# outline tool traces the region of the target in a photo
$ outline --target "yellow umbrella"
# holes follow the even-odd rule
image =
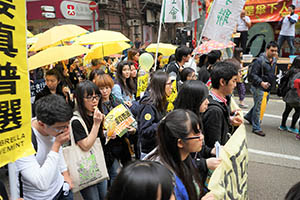
[[[27,39],[27,43],[28,45],[32,45],[30,49],[28,50],[33,50],[36,42],[37,42],[38,38],[43,34],[41,33],[38,34],[33,36],[34,37],[28,38]]]
[[[118,53],[122,52],[122,51],[131,47],[128,43],[124,42],[112,42],[108,43],[105,43],[97,44],[93,46],[88,54],[84,57],[85,62],[88,62],[95,58],[103,58],[103,57],[112,55]]]
[[[51,46],[55,46],[59,44],[64,40],[66,40],[71,39],[79,35],[84,34],[88,32],[86,29],[80,27],[80,26],[69,24],[65,25],[62,25],[53,27],[50,29],[44,32],[38,39],[33,50],[36,51],[47,48]]]
[[[266,108],[267,102],[268,92],[264,92],[262,101],[261,105],[260,120],[262,121]]]
[[[34,36],[31,32],[27,30],[27,37],[30,38]]]
[[[103,30],[99,30],[85,35],[79,36],[81,37],[76,38],[74,44],[79,44],[83,45],[94,44],[105,42],[113,42],[126,41],[130,41],[126,36],[119,32],[113,31]]]
[[[159,43],[159,47],[158,52],[162,53],[164,57],[165,56],[169,56],[173,54],[175,54],[175,49],[176,51],[177,46],[170,44],[163,43]],[[157,44],[155,43],[153,43],[149,45],[146,49],[146,51],[151,52],[156,52]]]
[[[90,51],[89,50],[89,49],[79,45],[71,45],[69,46],[63,46],[51,47],[44,50],[28,58],[28,69],[31,70],[60,61],[64,60],[80,55],[84,54]]]

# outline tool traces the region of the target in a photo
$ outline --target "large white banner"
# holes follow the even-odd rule
[[[185,22],[187,21],[188,13],[188,8],[189,8],[188,4],[188,0],[163,0],[163,2],[161,12],[161,19],[160,19],[162,23],[168,23]]]
[[[247,0],[214,0],[214,1],[203,31],[203,36],[204,36],[212,40],[214,40],[225,44],[226,45],[230,40],[233,32],[237,23],[238,19],[246,1]]]

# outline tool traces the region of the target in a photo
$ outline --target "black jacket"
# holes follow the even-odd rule
[[[169,75],[172,71],[173,72],[175,73],[177,77],[176,76],[176,81],[179,81],[180,79],[180,74],[179,70],[180,66],[179,65],[176,61],[173,61],[167,65],[167,67],[166,71]]]
[[[208,99],[209,103],[208,108],[204,114],[203,119],[204,128],[205,142],[208,147],[213,148],[216,141],[218,141],[221,145],[225,145],[229,138],[229,133],[231,129],[230,118],[230,96],[226,97],[227,101],[227,105],[226,105],[215,100],[209,95]]]
[[[159,112],[157,108],[148,100],[146,100],[150,98],[144,95],[140,102],[139,113],[137,117],[138,123],[138,127],[139,141],[141,144],[141,149],[143,153],[148,153],[154,149],[157,145],[156,138],[156,134],[158,126],[160,121],[163,117],[164,113]]]
[[[260,57],[255,60],[253,64],[251,74],[253,78],[252,85],[255,87],[260,89],[264,91],[270,91],[276,79],[275,72],[276,59],[274,58],[273,57],[273,61],[271,64],[265,53],[264,53],[260,55]],[[267,89],[263,89],[265,88],[261,87],[261,82],[267,82],[271,84],[271,86]]]

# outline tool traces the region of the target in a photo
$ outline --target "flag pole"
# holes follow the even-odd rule
[[[201,40],[202,42],[203,33],[207,25],[207,23],[211,17],[211,11],[213,8],[215,4],[215,2],[218,0],[214,0],[211,7],[209,11],[210,11],[208,16],[207,19],[208,20],[205,20],[204,26],[201,32],[200,37],[198,41],[197,45],[195,49],[197,49],[199,47]],[[192,57],[193,60],[195,60],[194,57],[195,59],[196,52]],[[191,61],[190,67],[192,66],[192,62]]]
[[[160,19],[159,28],[158,35],[157,44],[155,56],[154,66],[154,70],[152,71],[156,71],[157,66],[158,52],[160,39],[161,35],[162,19],[163,11],[165,3],[165,0],[163,0],[162,6],[161,9]]]

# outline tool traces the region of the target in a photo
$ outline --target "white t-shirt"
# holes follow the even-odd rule
[[[284,17],[284,19],[283,19],[281,28],[280,35],[287,36],[295,36],[295,26],[298,20],[298,15],[296,14],[294,14],[290,17],[294,20],[296,20],[296,22],[294,24],[290,23],[289,18],[288,20],[288,16]]]
[[[191,57],[188,62],[186,62],[183,66],[185,67],[183,68],[190,67],[193,69],[194,69],[196,75],[198,75],[198,72],[197,65],[193,58]]]
[[[60,190],[63,185],[64,181],[64,177],[61,173],[67,170],[67,168],[62,152],[62,148],[60,148],[59,153],[51,151],[52,146],[55,140],[55,138],[51,136],[44,136],[39,133],[34,127],[33,132],[35,133],[38,146],[36,155],[32,155],[27,157],[22,158],[16,161],[16,174],[18,179],[19,172],[21,171],[22,180],[23,186],[23,191],[24,199],[28,200],[47,199],[53,199],[57,194]],[[19,183],[19,180],[16,181]]]
[[[245,21],[240,17],[239,17],[237,25],[237,31],[248,31],[248,28],[245,22],[246,21],[248,23],[252,22],[251,21],[249,17],[247,16],[245,16]]]

